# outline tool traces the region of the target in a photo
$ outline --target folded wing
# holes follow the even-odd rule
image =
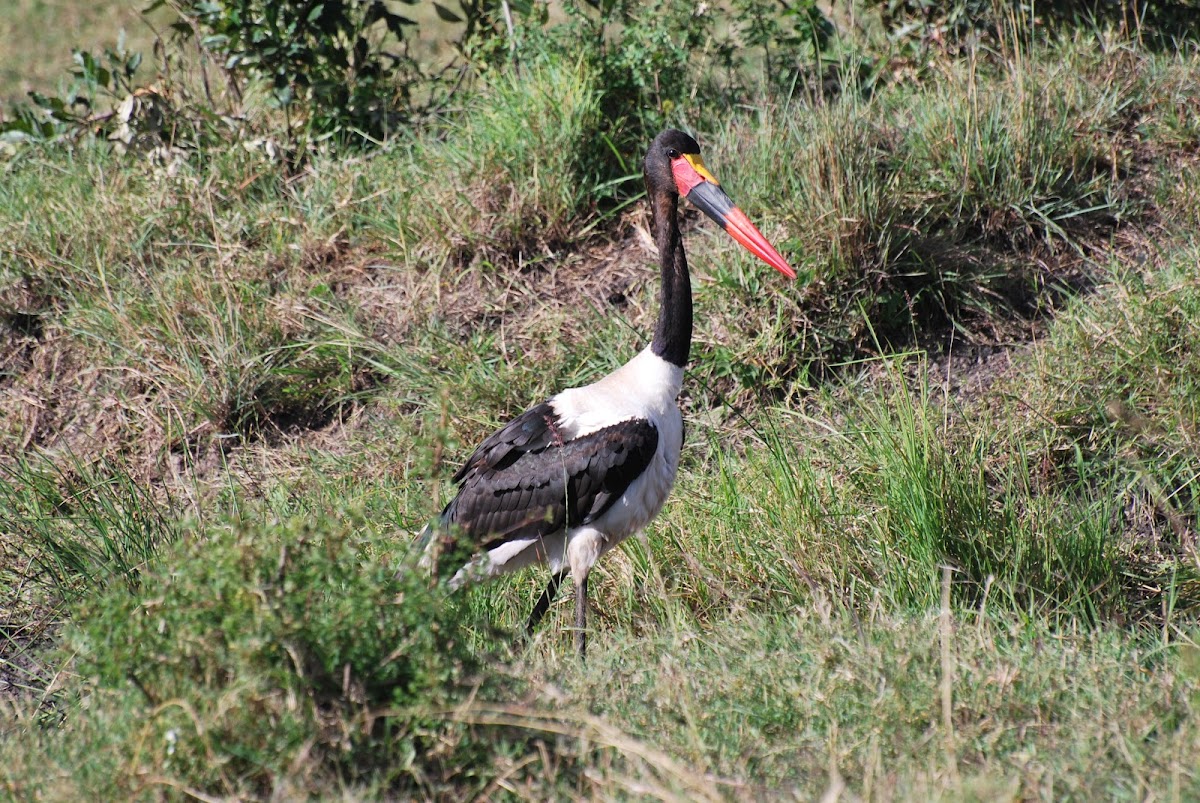
[[[630,419],[571,440],[563,439],[552,406],[545,402],[527,411],[482,443],[453,478],[461,485],[457,496],[443,511],[441,523],[460,539],[466,538],[478,548],[490,549],[512,540],[547,536],[563,529],[588,524],[602,516],[648,466],[657,449],[659,435],[655,426],[646,419]]]

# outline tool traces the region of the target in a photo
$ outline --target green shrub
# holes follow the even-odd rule
[[[474,693],[496,693],[505,687],[497,672],[481,673],[491,656],[470,649],[470,624],[456,601],[429,589],[427,580],[385,551],[388,544],[361,534],[362,521],[296,520],[237,523],[190,536],[133,595],[124,591],[90,599],[66,638],[80,681],[69,696],[83,705],[64,707],[65,723],[46,747],[73,766],[72,780],[85,797],[123,798],[152,789],[185,788],[211,795],[266,797],[306,782],[330,789],[347,784],[406,794],[430,795],[453,784],[470,790],[491,763],[488,757],[506,749],[504,734],[478,735],[449,722],[449,708]]]
[[[122,44],[99,57],[76,49],[72,86],[62,95],[31,94],[34,105],[15,108],[9,121],[0,113],[0,135],[6,140],[47,139],[63,135],[106,138],[147,151],[160,144],[193,147],[203,151],[223,148],[230,140],[287,141],[283,156],[292,162],[305,160],[315,143],[377,143],[441,106],[462,82],[453,69],[498,49],[489,40],[497,34],[488,0],[459,0],[457,12],[434,2],[438,18],[421,24],[435,28],[432,37],[453,47],[447,65],[430,67],[409,52],[418,22],[395,12],[385,0],[182,0],[155,0],[143,13],[150,15],[168,5],[176,14],[170,43],[159,41],[160,73],[151,85],[134,79],[142,58],[140,53],[126,53]],[[262,120],[259,86],[264,85],[269,104],[284,111],[283,119]]]
[[[202,46],[221,58],[226,71],[269,82],[274,102],[300,116],[300,125],[313,137],[385,139],[410,113],[417,87],[427,77],[402,45],[415,21],[393,12],[382,0],[324,0],[320,2],[249,0],[189,0],[176,4],[181,18],[172,27],[181,38],[199,37]],[[150,10],[165,4],[167,0],[158,0]]]
[[[69,78],[60,94],[29,93],[30,104],[18,104],[9,110],[0,109],[0,144],[52,140],[59,138],[82,139],[96,138],[114,142],[118,148],[165,155],[161,149],[184,143],[192,145],[223,140],[215,131],[214,110],[206,108],[203,113],[181,114],[181,104],[160,86],[142,84],[137,75],[143,60],[142,53],[126,51],[123,35],[115,48],[105,48],[101,56],[82,49],[73,49]]]
[[[737,0],[731,8],[656,0],[646,3],[630,0],[578,0],[563,4],[567,22],[548,27],[545,15],[527,14],[520,33],[521,51],[530,60],[586,60],[601,93],[601,111],[608,122],[604,134],[617,156],[610,168],[613,176],[639,172],[638,156],[648,141],[665,125],[682,125],[693,130],[716,107],[735,106],[763,87],[787,96],[797,87],[798,77],[812,67],[831,44],[832,26],[812,0],[783,4],[757,0]]]

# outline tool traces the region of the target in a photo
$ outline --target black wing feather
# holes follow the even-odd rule
[[[442,522],[450,531],[486,550],[511,540],[549,535],[566,527],[590,523],[607,511],[649,464],[658,446],[658,430],[645,419],[632,419],[571,440],[563,440],[553,408],[547,402],[530,409],[482,443],[454,476],[461,486],[458,495],[443,511]]]
[[[455,483],[462,483],[469,473],[485,468],[500,469],[506,468],[528,452],[541,450],[553,445],[561,445],[564,441],[558,430],[556,414],[547,401],[529,409],[483,441],[452,478]]]

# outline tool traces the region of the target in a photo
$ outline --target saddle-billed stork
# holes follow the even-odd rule
[[[643,164],[661,270],[661,306],[652,343],[622,367],[588,386],[568,389],[531,408],[485,440],[454,475],[459,491],[425,535],[442,555],[475,553],[450,580],[451,587],[539,563],[549,564],[551,579],[527,620],[530,635],[553,600],[564,577],[570,572],[575,585],[576,647],[582,659],[586,650],[587,578],[598,558],[649,523],[661,509],[676,477],[683,436],[683,421],[676,401],[689,355],[693,321],[691,284],[678,222],[677,201],[683,195],[752,253],[788,277],[795,278],[794,271],[722,189],[702,162],[697,141],[679,130],[665,130],[654,139]]]

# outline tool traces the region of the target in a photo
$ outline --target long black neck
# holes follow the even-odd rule
[[[693,320],[692,296],[688,269],[677,218],[677,195],[667,192],[651,191],[650,196],[656,245],[660,254],[661,276],[660,310],[651,350],[665,360],[683,368],[689,359]]]

